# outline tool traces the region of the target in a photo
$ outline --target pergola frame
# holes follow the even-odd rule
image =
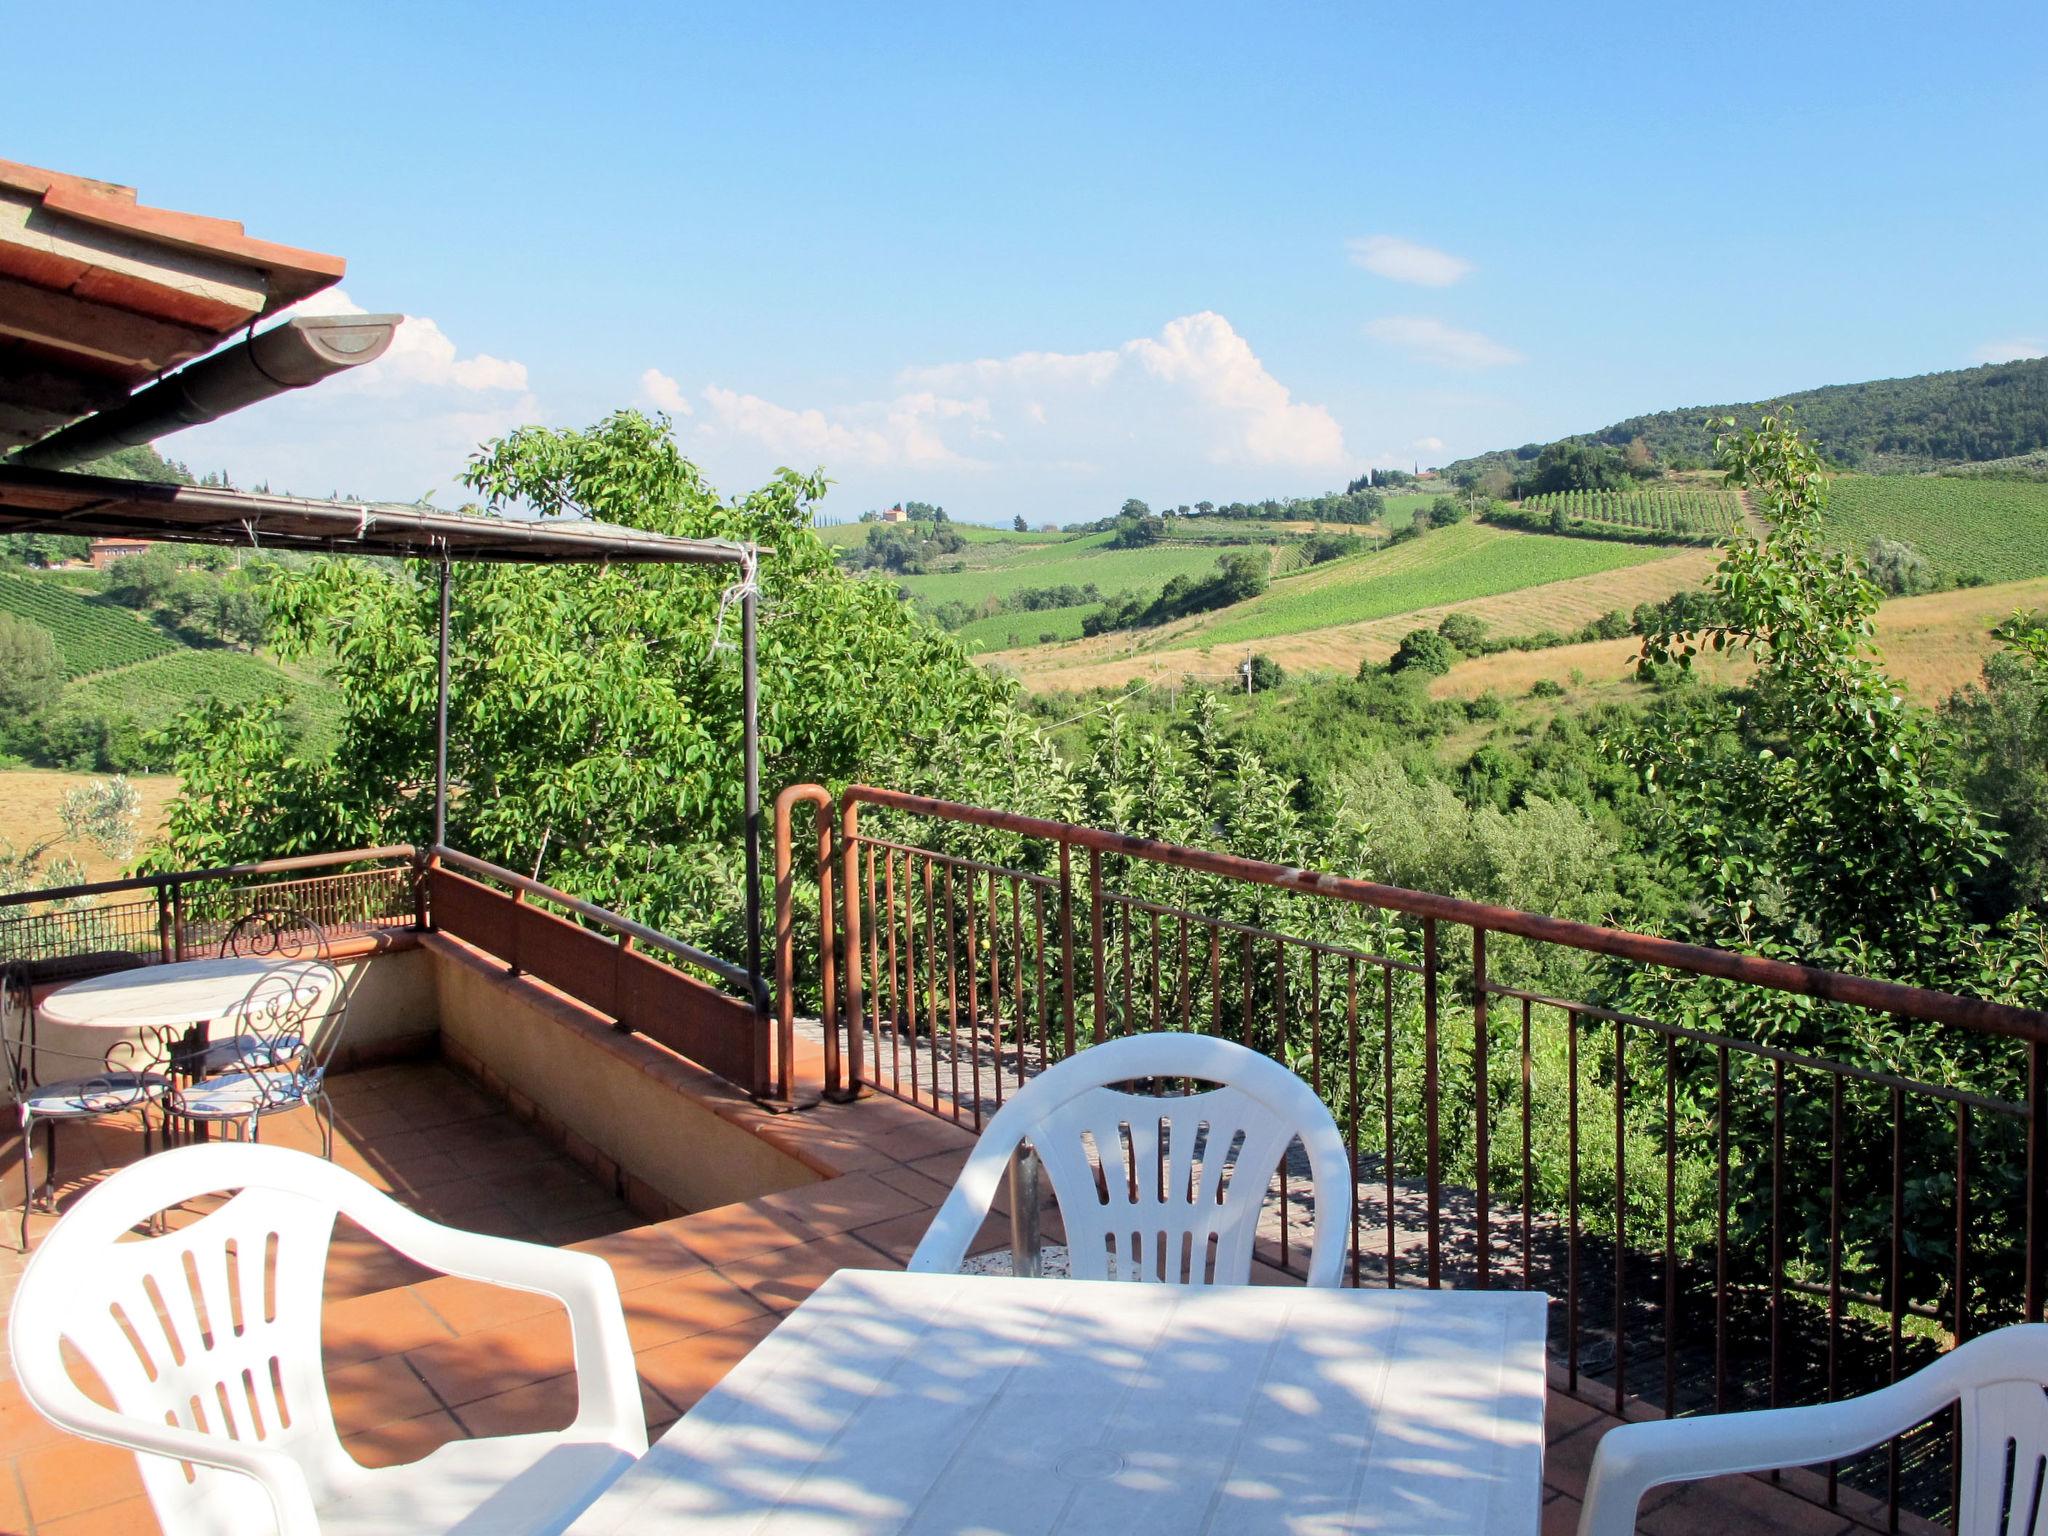
[[[689,539],[579,519],[514,519],[384,504],[332,501],[140,481],[0,464],[0,532],[144,538],[162,542],[327,554],[435,560],[439,567],[433,847],[445,851],[448,792],[448,721],[451,618],[450,572],[453,561],[536,564],[709,564],[749,568],[758,551],[733,541]],[[769,1016],[768,995],[762,965],[757,639],[757,593],[749,580],[740,586],[746,887],[747,967],[752,1005],[761,1021]]]

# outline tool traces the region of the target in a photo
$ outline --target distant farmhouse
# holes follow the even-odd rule
[[[151,541],[137,538],[121,538],[112,537],[93,540],[90,547],[89,558],[92,569],[105,570],[118,560],[147,553],[151,547]]]
[[[883,510],[880,516],[880,520],[885,523],[900,523],[908,521],[907,514],[900,504]]]

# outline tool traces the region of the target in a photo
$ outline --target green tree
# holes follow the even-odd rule
[[[1014,532],[1023,533],[1028,531],[1028,522],[1022,514],[1017,514],[1013,519],[1012,527]]]
[[[1425,675],[1440,675],[1447,673],[1457,658],[1457,653],[1449,641],[1439,632],[1430,630],[1414,630],[1404,637],[1388,665],[1390,671],[1397,673],[1412,671]]]
[[[12,614],[0,613],[0,713],[10,724],[39,716],[52,704],[63,681],[63,665],[60,650],[52,633],[42,626]]]
[[[1685,864],[1703,897],[1704,937],[1748,947],[1775,944],[1879,964],[1899,974],[1938,975],[1954,957],[1962,888],[1988,864],[1994,843],[1945,772],[1946,737],[1935,715],[1910,703],[1875,655],[1871,625],[1882,592],[1859,567],[1828,545],[1822,516],[1825,488],[1822,461],[1810,442],[1788,423],[1766,415],[1759,426],[1722,442],[1723,461],[1732,482],[1748,485],[1771,529],[1766,537],[1738,534],[1707,587],[1715,616],[1702,626],[1648,635],[1638,661],[1641,676],[1668,662],[1687,668],[1702,650],[1743,654],[1755,663],[1750,684],[1688,732],[1646,731],[1632,738],[1628,751],[1653,795],[1659,841]]]
[[[451,669],[451,842],[699,938],[731,938],[741,909],[736,856],[742,824],[736,615],[713,648],[730,567],[456,565]],[[665,421],[625,410],[582,432],[527,427],[482,446],[463,478],[491,506],[587,516],[664,533],[745,541],[762,546],[761,706],[764,783],[914,777],[922,781],[966,761],[965,787],[983,792],[973,774],[1056,804],[1019,755],[993,763],[990,756],[1015,727],[1011,687],[976,668],[953,642],[899,601],[890,585],[847,577],[809,525],[824,479],[785,470],[758,491],[727,501],[676,448]],[[294,760],[276,706],[196,711],[166,733],[185,791],[173,805],[159,862],[170,867],[388,841],[425,841],[430,831],[436,595],[433,568],[332,561],[280,572],[268,588],[281,652],[327,657],[343,703],[337,750],[322,761]]]

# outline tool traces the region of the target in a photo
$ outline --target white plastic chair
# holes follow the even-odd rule
[[[1871,1449],[1960,1401],[1963,1459],[1956,1536],[2044,1536],[2048,1529],[2048,1349],[2048,1324],[2016,1325],[1970,1340],[1910,1377],[1864,1396],[1835,1403],[1622,1425],[1609,1430],[1595,1451],[1578,1536],[1628,1536],[1635,1531],[1639,1503],[1650,1488],[1666,1483],[1824,1463]]]
[[[352,1175],[308,1154],[245,1142],[179,1147],[125,1168],[82,1197],[26,1265],[9,1318],[9,1343],[22,1394],[53,1423],[87,1438],[133,1449],[159,1520],[170,1536],[313,1536],[317,1532],[558,1532],[647,1448],[637,1377],[616,1283],[600,1258],[456,1230],[425,1220]],[[559,1299],[569,1311],[579,1396],[576,1418],[564,1431],[451,1442],[411,1465],[372,1470],[355,1463],[337,1437],[320,1355],[323,1277],[333,1224],[343,1214],[421,1265]],[[164,1235],[124,1241],[151,1214],[205,1194],[239,1191],[197,1222]],[[101,1406],[73,1381],[60,1350],[68,1340],[102,1380],[115,1406]]]
[[[1051,1178],[1068,1238],[1071,1272],[1074,1278],[1152,1280],[1199,1285],[1248,1283],[1258,1218],[1273,1172],[1297,1136],[1306,1148],[1313,1177],[1316,1219],[1307,1283],[1327,1287],[1339,1285],[1353,1178],[1345,1147],[1330,1112],[1300,1078],[1273,1060],[1232,1042],[1194,1034],[1152,1032],[1088,1047],[1033,1078],[991,1119],[907,1267],[914,1272],[958,1272],[1020,1144],[1029,1140]],[[1165,1097],[1127,1093],[1110,1086],[1148,1078],[1183,1079],[1219,1085],[1204,1092]]]

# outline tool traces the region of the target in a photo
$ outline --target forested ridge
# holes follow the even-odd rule
[[[1876,471],[1928,469],[1951,463],[1977,463],[2032,454],[2048,448],[2048,357],[1915,376],[1818,387],[1753,402],[1686,407],[1642,414],[1566,440],[1622,448],[1640,437],[1664,466],[1704,466],[1713,463],[1714,422],[1730,417],[1749,421],[1768,410],[1788,411],[1829,461],[1837,467]],[[1444,470],[1452,478],[1476,477],[1497,466],[1515,474],[1548,444],[1533,443],[1458,460]]]

